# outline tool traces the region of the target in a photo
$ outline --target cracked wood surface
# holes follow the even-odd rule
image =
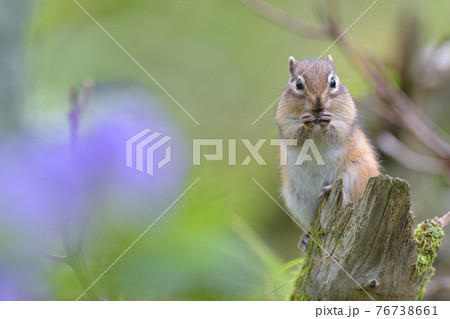
[[[359,203],[353,208],[351,204],[342,208],[342,180],[335,183],[327,200],[320,214],[316,219],[311,235],[327,253],[323,252],[319,247],[310,247],[310,253],[306,258],[312,259],[307,261],[311,266],[303,280],[298,280],[292,299],[297,300],[306,298],[312,300],[382,300],[414,300],[422,280],[418,277],[414,266],[417,259],[417,245],[413,234],[415,217],[410,210],[411,202],[410,188],[406,181],[384,175],[371,178]],[[312,240],[309,245],[314,245]]]

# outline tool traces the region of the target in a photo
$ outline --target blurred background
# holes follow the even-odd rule
[[[252,176],[281,204],[277,148],[266,143],[260,151],[268,165],[229,166],[226,162],[204,162],[199,166],[192,166],[192,138],[248,138],[254,143],[261,138],[278,138],[274,105],[252,126],[252,124],[279,96],[288,80],[288,57],[292,55],[299,59],[317,57],[333,42],[330,38],[307,37],[269,21],[238,0],[180,0],[78,1],[197,121],[199,126],[98,27],[73,0],[0,0],[0,300],[75,300],[150,225],[196,180],[200,178],[134,246],[80,299],[137,300],[284,300],[292,288],[296,266],[303,252],[296,247],[301,230],[252,180]],[[392,1],[379,0],[348,32],[356,47],[378,58],[392,88],[402,92],[419,107],[425,121],[445,140],[450,132],[448,100],[450,83],[449,1],[404,0]],[[389,120],[389,104],[337,43],[326,53],[332,55],[341,81],[348,86],[359,107],[361,121],[380,153],[385,173],[406,179],[411,185],[416,222],[446,213],[450,206],[449,170],[450,156],[429,145],[401,123]],[[172,161],[152,177],[125,166],[125,141],[146,127],[171,137]],[[447,235],[435,263],[436,274],[428,285],[425,299],[450,300],[450,239]],[[272,0],[266,2],[296,17],[314,23],[325,23],[326,16],[319,14],[337,1]],[[346,29],[373,1],[341,1],[341,27]],[[244,146],[238,142],[238,164],[247,156]]]

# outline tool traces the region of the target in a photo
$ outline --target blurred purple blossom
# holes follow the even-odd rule
[[[53,134],[48,134],[48,128],[34,128],[30,134],[4,138],[0,145],[0,230],[9,229],[25,243],[39,250],[60,243],[61,224],[65,220],[71,225],[76,225],[81,219],[94,217],[101,212],[103,218],[108,218],[117,223],[147,223],[161,213],[176,197],[182,190],[190,162],[186,145],[188,145],[186,136],[161,109],[160,104],[152,97],[139,90],[107,86],[95,90],[79,121],[77,141],[77,157],[73,158],[70,145],[69,122],[65,121],[66,127],[56,128]],[[126,167],[125,162],[125,142],[132,136],[146,127],[171,136],[172,161],[158,171],[153,177]],[[60,131],[66,131],[67,135],[61,135]]]
[[[0,301],[32,300],[44,300],[49,299],[49,292],[45,284],[43,283],[41,278],[31,269],[25,269],[15,264],[13,268],[10,264],[9,266],[0,266]]]

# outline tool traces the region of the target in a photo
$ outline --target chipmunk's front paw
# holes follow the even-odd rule
[[[319,195],[319,200],[322,201],[324,199],[328,198],[329,195],[333,185],[331,184],[329,185],[328,185],[322,188],[322,189]]]
[[[302,123],[308,127],[310,127],[314,125],[316,121],[316,117],[313,114],[309,113],[304,113],[304,114],[300,116]]]
[[[321,112],[317,119],[319,124],[322,126],[327,126],[329,125],[331,121],[333,116],[332,113],[331,113],[327,111],[322,111],[324,112]]]

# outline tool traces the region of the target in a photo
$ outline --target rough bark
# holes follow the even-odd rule
[[[424,286],[434,272],[432,264],[444,232],[439,225],[429,220],[419,225],[418,230],[414,231],[415,218],[410,209],[411,203],[410,187],[406,181],[385,175],[371,178],[359,203],[353,209],[352,204],[342,207],[342,180],[336,182],[326,202],[322,203],[312,230],[307,254],[301,267],[291,299],[296,300],[413,300],[422,298]]]

